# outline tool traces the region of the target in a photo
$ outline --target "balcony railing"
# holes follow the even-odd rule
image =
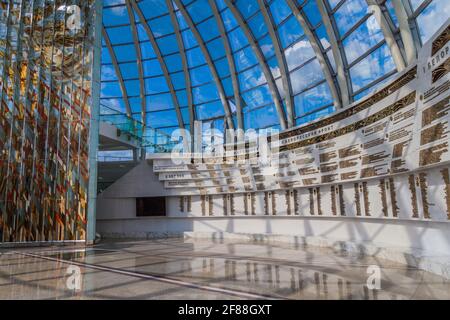
[[[123,134],[131,136],[137,141],[141,148],[145,149],[147,153],[170,153],[177,144],[177,142],[171,141],[171,136],[163,131],[146,126],[142,123],[122,113],[117,113],[113,114],[104,114],[100,115],[100,120],[115,126]]]
[[[125,114],[100,114],[100,120],[115,126],[121,131],[121,133],[127,134],[139,141],[142,141],[142,138],[144,129],[144,125],[140,122],[130,117]]]

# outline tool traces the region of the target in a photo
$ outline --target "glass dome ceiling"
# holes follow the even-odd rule
[[[104,0],[103,19],[101,115],[114,122],[129,117],[145,124],[144,135],[150,135],[153,129],[169,134],[177,128],[193,129],[194,120],[201,120],[204,129],[242,128],[247,129],[274,128],[285,129],[312,121],[365,96],[403,69],[414,60],[417,50],[450,16],[448,0],[239,0]]]

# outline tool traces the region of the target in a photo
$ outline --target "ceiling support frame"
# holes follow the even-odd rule
[[[286,60],[283,52],[281,46],[280,40],[277,34],[273,19],[270,13],[264,0],[257,0],[259,6],[266,25],[268,29],[270,38],[274,47],[276,57],[280,71],[282,82],[283,87],[285,94],[286,110],[287,126],[291,127],[295,126],[295,108],[293,99],[292,86],[290,79]]]
[[[242,99],[240,95],[240,91],[239,80],[237,74],[236,66],[229,41],[222,18],[221,19],[220,13],[214,0],[208,0],[217,23],[221,38],[222,38],[229,67],[232,83],[235,100],[236,107],[237,129],[244,129],[244,125],[242,109]]]
[[[143,134],[145,130],[146,119],[145,115],[147,106],[146,103],[146,91],[145,87],[144,74],[142,62],[142,53],[139,41],[136,24],[135,17],[131,6],[129,1],[127,1],[126,4],[127,9],[130,21],[130,24],[133,37],[133,40],[135,48],[137,60],[136,62],[138,67],[138,72],[140,87],[141,111],[141,118],[143,126],[142,128]]]
[[[383,13],[381,8],[375,0],[366,0],[366,2],[369,7],[369,9],[372,13],[379,25],[383,34],[386,43],[390,51],[396,67],[399,72],[403,71],[406,67],[405,61],[399,46],[394,36],[394,34],[384,14]]]
[[[417,59],[418,45],[414,38],[409,20],[410,19],[403,1],[402,0],[392,1],[394,9],[399,25],[399,29],[405,52],[406,63],[409,65]]]
[[[132,117],[132,113],[125,85],[123,78],[117,59],[116,55],[112,46],[111,41],[107,32],[104,26],[102,26],[102,35],[104,39],[105,43],[110,54],[111,60],[117,76],[122,93],[125,106],[127,111],[127,115],[131,118]]]
[[[180,129],[184,129],[184,123],[178,99],[166,64],[152,31],[147,22],[141,10],[137,4],[135,0],[126,0],[131,3],[131,5],[138,16],[140,22],[144,28],[148,37],[159,62],[171,94],[179,125]]]
[[[173,0],[184,18],[199,46],[199,47],[203,54],[212,75],[218,91],[220,99],[224,108],[226,120],[228,124],[228,128],[234,129],[234,123],[232,118],[232,114],[229,102],[227,97],[216,67],[208,50],[201,36],[190,15],[183,4],[180,0]]]
[[[281,129],[284,130],[288,128],[285,115],[282,99],[272,73],[263,54],[261,49],[255,39],[249,27],[243,18],[241,14],[234,4],[231,0],[225,0],[226,4],[230,10],[241,28],[249,43],[256,57],[265,77],[270,91],[274,101],[275,106],[278,116]]]
[[[189,112],[189,128],[192,139],[194,132],[195,112],[193,103],[192,88],[192,83],[189,71],[188,63],[186,54],[185,47],[182,37],[179,25],[173,5],[172,0],[166,0],[166,4],[168,8],[170,17],[174,30],[180,54],[181,58],[184,77],[185,81]]]
[[[346,67],[347,63],[345,57],[345,53],[341,47],[338,36],[333,26],[330,15],[331,15],[324,0],[316,0],[317,6],[319,9],[320,14],[330,42],[331,48],[335,62],[336,68],[336,75],[338,86],[339,86],[342,104],[342,108],[348,106],[353,100],[351,94],[351,82],[349,74]]]
[[[301,26],[313,49],[317,59],[322,69],[327,83],[330,89],[331,94],[333,98],[335,108],[338,109],[342,107],[342,103],[339,89],[336,84],[335,80],[333,76],[334,73],[331,67],[325,54],[322,46],[320,43],[320,41],[312,30],[303,11],[297,7],[293,0],[287,0],[287,2]]]

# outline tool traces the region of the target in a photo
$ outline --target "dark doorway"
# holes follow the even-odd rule
[[[136,217],[157,216],[166,216],[166,201],[165,197],[147,197],[143,198],[136,198]]]

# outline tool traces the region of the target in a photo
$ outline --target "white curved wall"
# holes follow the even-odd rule
[[[98,203],[98,231],[106,236],[125,237],[146,237],[165,234],[181,234],[187,232],[192,236],[221,236],[256,235],[268,239],[300,240],[319,245],[343,245],[350,249],[364,248],[370,254],[384,252],[394,260],[417,259],[416,264],[425,269],[447,275],[450,264],[450,156],[449,139],[450,117],[450,27],[448,22],[422,50],[418,62],[372,96],[316,123],[281,134],[280,163],[275,167],[263,169],[257,165],[223,164],[216,162],[209,165],[195,162],[175,165],[168,156],[155,156],[148,162],[143,162],[99,196]],[[168,218],[135,218],[135,197],[167,196]]]

